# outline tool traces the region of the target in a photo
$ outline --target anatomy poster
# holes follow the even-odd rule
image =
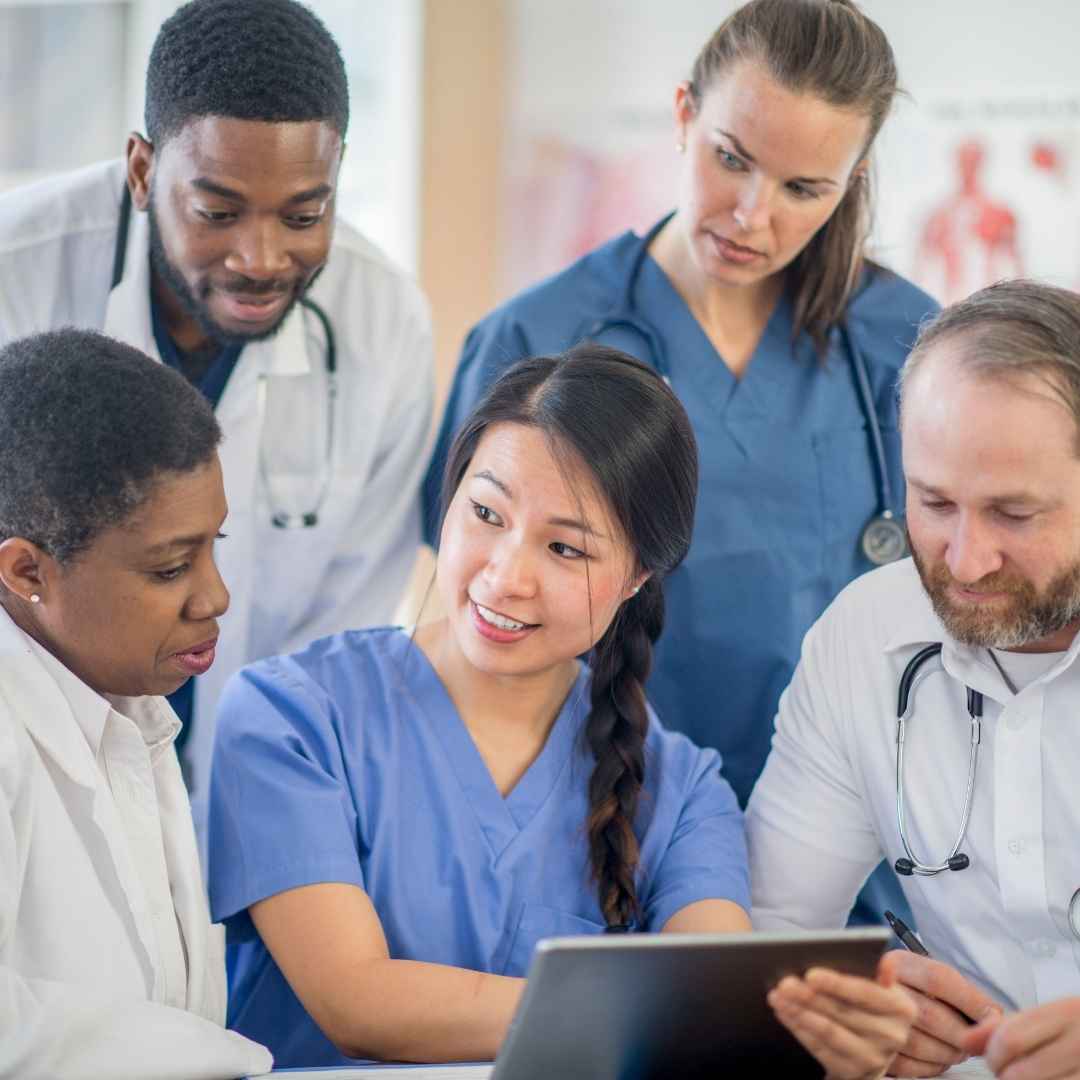
[[[884,138],[878,171],[881,200],[875,241],[883,260],[913,279],[942,302],[952,302],[993,281],[1023,274],[1072,289],[1080,286],[1080,95],[1041,94],[1007,99],[935,100],[899,116]]]
[[[623,147],[602,147],[593,142],[546,133],[521,141],[508,188],[508,221],[528,221],[528,229],[508,229],[504,262],[505,288],[508,294],[560,269],[608,239],[630,228],[643,233],[663,214],[673,208],[678,179],[678,166],[667,114],[660,114],[635,127]]]

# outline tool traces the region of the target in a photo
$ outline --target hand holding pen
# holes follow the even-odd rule
[[[968,1057],[966,1036],[972,1024],[1002,1013],[1001,1007],[979,988],[950,966],[932,958],[914,933],[890,911],[885,917],[907,950],[888,952],[881,963],[914,998],[920,1010],[906,1045],[890,1067],[894,1076],[934,1076]]]

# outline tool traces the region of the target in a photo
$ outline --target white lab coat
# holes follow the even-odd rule
[[[415,558],[419,540],[419,486],[425,466],[434,390],[429,320],[426,305],[416,285],[350,226],[338,221],[329,261],[310,293],[329,315],[336,336],[338,381],[332,475],[317,527],[285,530],[271,526],[271,509],[311,510],[325,467],[325,337],[316,317],[296,307],[274,338],[245,346],[216,411],[225,434],[221,452],[229,514],[216,559],[232,597],[213,669],[197,680],[192,734],[184,752],[197,828],[201,829],[208,790],[214,711],[225,680],[245,663],[266,655],[297,650],[318,636],[391,620]],[[0,345],[28,333],[70,325],[97,328],[158,358],[149,312],[149,230],[145,213],[131,214],[124,278],[115,290],[109,291],[124,172],[122,161],[95,165],[0,197]],[[268,376],[264,410],[259,410],[259,376]],[[269,473],[273,504],[261,473]]]
[[[226,993],[222,928],[211,924],[203,890],[190,811],[175,752],[168,746],[156,759],[153,772],[168,878],[186,956],[186,1009],[160,1003],[165,995],[146,890],[111,790],[62,689],[7,614],[0,609],[0,1079],[5,1080],[104,1078],[123,1080],[226,1078],[264,1071],[271,1065],[268,1051],[224,1028]],[[170,710],[162,699],[137,699],[124,712],[133,717],[148,709]]]
[[[971,818],[961,850],[971,858],[968,869],[929,876],[898,877],[930,954],[951,964],[1010,1008],[1022,1008],[1080,993],[1080,944],[1070,931],[1066,908],[1080,880],[1080,791],[1075,778],[1080,746],[1077,704],[1080,700],[1080,637],[1044,671],[1013,695],[986,650],[964,646],[947,637],[909,558],[865,575],[846,588],[807,635],[794,680],[781,698],[771,754],[751,797],[747,815],[754,926],[765,929],[841,927],[860,885],[883,857],[891,863],[905,855],[899,835],[895,790],[898,683],[907,663],[923,645],[943,641],[941,664],[927,663],[912,692],[905,742],[905,830],[914,851],[923,862],[939,862],[952,850],[963,814],[971,733],[964,685],[984,694],[984,712]]]

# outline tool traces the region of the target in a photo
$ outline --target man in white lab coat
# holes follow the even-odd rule
[[[214,541],[227,511],[216,448],[222,433],[207,402],[180,377],[137,351],[90,331],[63,330],[24,339],[0,349],[0,1078],[4,1080],[102,1078],[113,1080],[223,1080],[269,1069],[268,1051],[223,1027],[226,1003],[223,931],[210,923],[188,802],[173,744],[179,724],[161,696],[213,664],[218,620],[230,598],[213,562]]]
[[[808,634],[794,679],[781,700],[771,756],[748,804],[754,925],[771,929],[841,925],[864,878],[884,856],[896,867],[929,958],[911,936],[904,939],[916,951],[891,953],[886,964],[921,1005],[912,1034],[890,1075],[935,1076],[969,1053],[983,1054],[994,1072],[1034,1080],[1080,1079],[1080,802],[1076,777],[1080,748],[1080,296],[1030,282],[1003,282],[947,309],[923,331],[902,372],[901,420],[912,558],[867,575],[844,591]]]
[[[419,536],[417,489],[422,475],[434,391],[427,308],[417,287],[354,229],[334,219],[334,200],[348,117],[348,87],[339,49],[317,17],[294,0],[192,0],[162,25],[147,69],[146,136],[131,134],[125,157],[18,190],[0,198],[0,344],[28,333],[68,325],[98,328],[175,367],[213,402],[225,435],[221,451],[230,516],[217,557],[233,598],[215,667],[170,700],[192,733],[181,754],[198,824],[206,802],[216,702],[225,679],[246,661],[301,647],[317,636],[392,619],[415,557]]]

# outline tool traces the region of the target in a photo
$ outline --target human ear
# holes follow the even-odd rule
[[[695,94],[690,82],[685,80],[676,87],[673,110],[673,115],[675,126],[676,147],[681,153],[685,148],[688,130],[697,113],[697,104]]]
[[[849,177],[848,184],[849,188],[867,180],[869,173],[869,157],[863,157],[854,167]]]
[[[131,193],[133,205],[140,211],[145,211],[149,207],[150,191],[154,161],[154,146],[137,132],[132,132],[128,137],[126,149],[126,173],[128,187]]]
[[[48,573],[45,564],[49,557],[30,541],[16,537],[0,542],[0,581],[9,593],[28,603],[38,603],[45,599]]]
[[[651,572],[643,571],[634,577],[630,582],[625,593],[624,600],[628,600],[637,595],[640,590],[651,577]]]

